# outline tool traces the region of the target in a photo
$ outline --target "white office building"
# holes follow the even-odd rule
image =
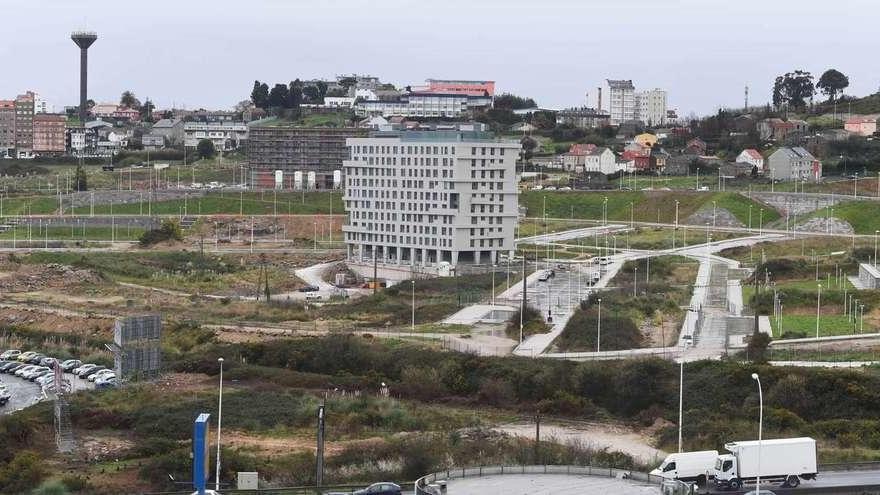
[[[659,88],[635,93],[635,103],[636,115],[635,119],[640,121],[649,126],[660,126],[666,124],[667,114],[667,92]]]
[[[488,133],[457,131],[406,131],[402,132],[380,132],[366,138],[350,138],[346,140],[351,159],[344,161],[345,188],[344,201],[348,217],[343,229],[349,259],[402,265],[437,266],[444,262],[454,266],[465,264],[484,265],[497,263],[499,253],[512,254],[514,249],[514,231],[517,220],[518,206],[515,165],[521,146],[517,141],[495,139]]]
[[[609,89],[609,112],[612,125],[618,125],[622,123],[636,119],[635,96],[635,89],[632,80],[609,80],[607,82]]]

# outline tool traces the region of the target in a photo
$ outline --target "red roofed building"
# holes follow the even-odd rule
[[[562,156],[564,170],[573,171],[579,169],[583,169],[586,161],[586,157],[598,147],[593,144],[581,144],[577,143],[571,145],[570,150]]]
[[[428,79],[426,82],[426,91],[430,92],[445,93],[454,93],[463,94],[471,96],[494,96],[495,85],[494,81],[453,80]]]
[[[737,157],[735,161],[737,163],[748,164],[754,167],[757,167],[759,172],[763,173],[765,165],[765,161],[764,158],[760,152],[754,149],[744,149]]]

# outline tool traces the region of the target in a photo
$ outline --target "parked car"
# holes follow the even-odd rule
[[[82,361],[74,359],[70,359],[61,363],[60,368],[65,372],[71,372],[73,369],[82,365]]]
[[[0,354],[0,359],[5,360],[10,360],[15,359],[21,354],[21,350],[17,350],[11,349],[12,350],[7,350]]]
[[[32,351],[28,351],[18,355],[16,359],[21,362],[25,362],[37,354],[36,352]]]
[[[13,374],[16,376],[21,377],[25,373],[30,371],[37,367],[33,365],[29,365],[25,364],[25,365],[16,369]]]
[[[79,366],[73,369],[71,372],[76,375],[79,376],[80,373],[87,371],[87,370],[98,366],[95,364],[91,363],[87,363]]]
[[[46,374],[36,379],[35,382],[36,383],[42,387],[46,387],[47,385],[48,384],[53,382],[54,380],[54,374]]]
[[[41,359],[39,363],[38,362],[39,365],[48,367],[53,368],[55,364],[57,361],[57,359],[52,357],[46,357],[42,359]]]
[[[9,364],[2,367],[2,372],[5,373],[12,374],[18,369],[26,365],[22,364],[24,363],[13,362]]]
[[[81,371],[77,376],[84,379],[102,370],[106,369],[106,367],[102,366],[95,366],[91,368],[90,368],[85,371]]]
[[[44,370],[39,370],[35,372],[30,374],[28,378],[31,381],[35,381],[39,378],[45,376],[50,375],[54,376],[54,372],[51,368],[47,368]]]
[[[45,372],[49,372],[52,371],[48,368],[35,365],[32,369],[22,374],[22,378],[29,380],[33,380],[38,376]]]
[[[308,285],[303,287],[299,288],[299,292],[315,292],[319,291],[319,287],[311,285]]]
[[[395,483],[385,482],[375,483],[363,489],[353,492],[353,495],[401,495],[401,487]]]
[[[39,367],[41,360],[47,357],[43,354],[37,353],[27,360],[28,364],[38,365]]]
[[[11,398],[11,395],[8,390],[4,387],[0,389],[0,406],[6,405]]]
[[[104,376],[96,380],[95,381],[95,387],[98,389],[114,388],[118,386],[119,382],[115,375],[111,376]]]
[[[99,378],[107,376],[115,376],[114,370],[109,369],[104,369],[96,372],[88,376],[87,379],[91,382],[95,382]]]

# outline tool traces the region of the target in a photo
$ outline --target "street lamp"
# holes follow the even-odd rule
[[[683,377],[684,355],[684,351],[686,351],[689,345],[688,342],[685,342],[683,351],[681,356],[680,363],[680,384],[679,405],[678,438],[678,452],[681,453],[682,451],[682,436],[683,414]]]
[[[679,202],[677,199],[675,202],[675,217],[673,235],[672,248],[675,249],[676,245],[676,236],[678,227],[679,217]]]
[[[817,297],[817,301],[816,324],[816,338],[819,339],[819,327],[820,309],[821,295],[821,291],[822,285],[818,284]]]
[[[761,465],[762,443],[763,410],[763,398],[761,382],[758,373],[754,373],[750,376],[757,382],[759,394],[759,421],[758,444],[758,469],[756,487],[756,495],[760,495],[760,481]]]
[[[412,313],[411,320],[411,332],[415,332],[414,325],[415,327],[415,282],[413,278],[411,281],[412,305],[411,309]],[[494,289],[493,291],[493,300],[494,298]],[[493,305],[494,307],[494,302]]]
[[[220,477],[221,433],[222,405],[223,377],[223,366],[224,358],[220,357],[218,361],[220,369],[219,390],[218,407],[217,441],[216,461],[215,472],[215,490],[220,491]]]
[[[712,201],[713,205],[713,229],[717,228],[716,227],[716,213],[717,205],[716,201]]]
[[[601,304],[602,300],[600,297],[598,300],[597,329],[597,351],[595,352],[600,352],[601,325]]]
[[[877,250],[878,242],[877,244],[878,233],[880,233],[880,230],[875,230],[874,243],[874,263],[875,269],[877,266]]]

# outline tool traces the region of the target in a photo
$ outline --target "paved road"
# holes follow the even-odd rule
[[[516,243],[535,244],[541,244],[569,240],[596,235],[601,235],[630,229],[625,224],[608,224],[603,226],[587,227],[525,237],[519,238],[515,240]]]
[[[41,389],[37,384],[13,375],[4,374],[0,374],[0,381],[7,386],[12,397],[9,402],[4,406],[0,407],[0,415],[4,414],[8,414],[32,405],[44,399]],[[81,379],[69,374],[65,374],[65,378],[70,380],[72,390],[75,391],[95,388],[94,384],[85,379]]]
[[[653,495],[662,493],[657,486],[640,484],[634,481],[588,476],[578,476],[559,474],[540,474],[530,475],[504,475],[457,479],[449,481],[447,494],[452,495],[481,495],[490,494],[525,495]]]

